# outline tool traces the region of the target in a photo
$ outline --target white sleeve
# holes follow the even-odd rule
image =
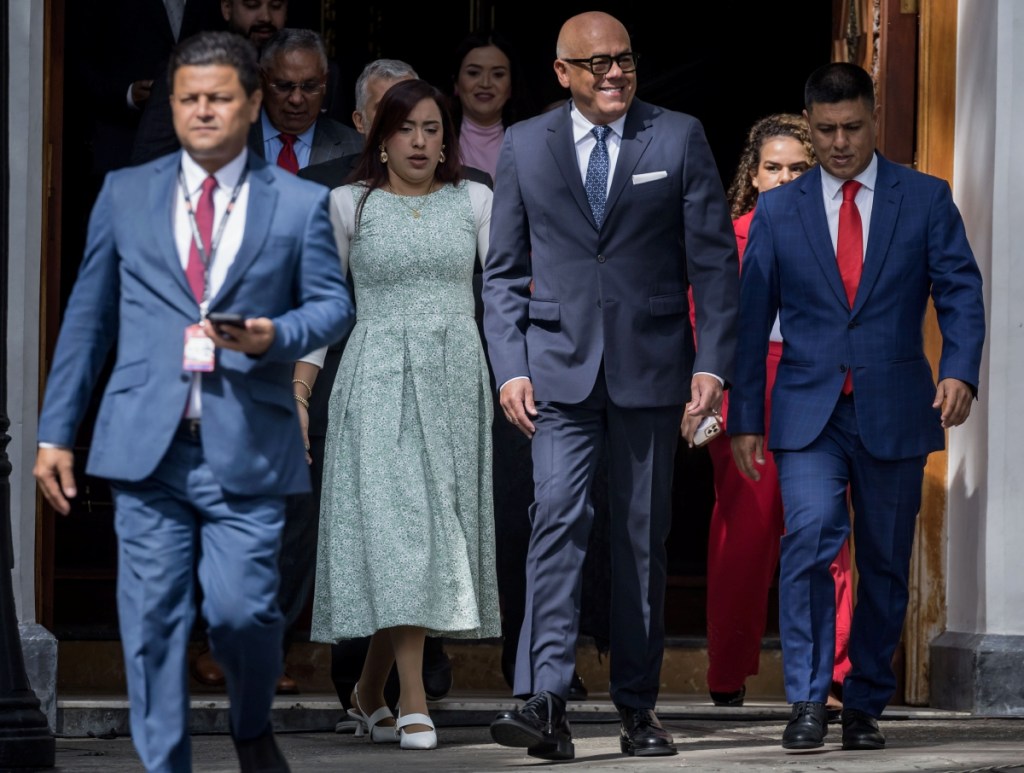
[[[354,199],[351,186],[342,186],[333,190],[330,195],[329,213],[334,231],[337,248],[339,255],[342,274],[347,280],[350,245],[354,231],[355,212]],[[324,347],[313,351],[302,357],[299,361],[309,363],[321,369],[328,349]]]
[[[493,192],[485,185],[472,181],[466,181],[468,189],[477,229],[477,253],[482,267],[489,248],[489,233]]]

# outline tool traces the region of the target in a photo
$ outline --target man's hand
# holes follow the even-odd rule
[[[133,82],[131,86],[131,96],[133,104],[137,107],[142,107],[149,98],[152,90],[153,80],[138,80]]]
[[[764,439],[763,435],[751,434],[740,434],[731,436],[731,447],[735,463],[742,474],[755,482],[760,480],[760,473],[756,467],[765,465],[763,446]]]
[[[528,378],[517,378],[509,381],[501,389],[499,399],[506,418],[512,425],[516,427],[527,437],[532,438],[535,432],[535,427],[531,419],[538,415],[534,402],[532,383]]]
[[[933,408],[941,408],[941,425],[945,429],[961,425],[969,416],[973,399],[973,392],[970,386],[964,382],[953,378],[945,378],[938,383]]]
[[[202,326],[207,335],[212,339],[216,346],[257,356],[262,354],[269,349],[274,340],[275,330],[272,320],[265,317],[245,319],[245,327],[239,327],[223,325],[219,327],[213,324],[208,320],[204,320]]]
[[[39,448],[33,473],[44,496],[54,509],[64,516],[70,513],[70,499],[77,495],[73,472],[74,457],[72,450],[61,448]]]
[[[694,434],[699,424],[705,417],[719,414],[723,396],[722,386],[719,380],[708,374],[700,373],[694,375],[691,381],[691,400],[686,404],[680,426],[680,433],[684,440],[692,447]]]

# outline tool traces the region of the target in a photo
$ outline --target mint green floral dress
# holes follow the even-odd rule
[[[432,635],[460,638],[483,638],[500,636],[495,563],[491,457],[492,406],[488,370],[475,319],[472,280],[474,260],[486,253],[491,193],[485,186],[465,181],[422,197],[402,197],[380,189],[367,196],[358,228],[353,214],[364,190],[359,184],[333,190],[330,207],[343,264],[350,263],[358,319],[347,343],[330,399],[311,638],[324,643],[369,635],[380,629],[401,625],[422,626]]]

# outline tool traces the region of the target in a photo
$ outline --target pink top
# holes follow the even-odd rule
[[[496,172],[498,157],[504,134],[504,126],[500,121],[489,127],[484,127],[473,123],[470,119],[463,117],[459,139],[461,161],[464,165],[476,168],[486,172],[494,179]]]

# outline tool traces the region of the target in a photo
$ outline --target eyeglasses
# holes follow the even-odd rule
[[[318,80],[309,80],[297,83],[290,81],[274,81],[268,80],[268,84],[273,91],[282,96],[290,96],[297,87],[304,95],[310,96],[318,94],[324,91],[326,87],[326,82]]]
[[[613,60],[623,73],[630,73],[636,70],[639,54],[632,52],[627,52],[616,56],[606,55],[596,55],[586,59],[561,59],[566,63],[585,68],[595,75],[602,75],[610,72]]]

